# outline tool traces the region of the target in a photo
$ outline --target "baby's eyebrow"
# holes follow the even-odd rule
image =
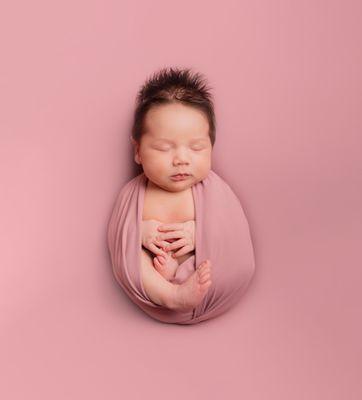
[[[162,141],[168,142],[170,143],[174,143],[174,141],[168,139],[160,138],[159,139],[155,139],[155,142]],[[194,142],[205,141],[208,139],[206,138],[195,138],[197,139],[192,139],[191,142]]]
[[[174,142],[168,139],[158,138],[160,139],[156,139],[153,141],[157,142],[160,141],[164,141],[172,143]]]
[[[207,141],[207,138],[199,138],[191,140],[192,142],[201,141]]]

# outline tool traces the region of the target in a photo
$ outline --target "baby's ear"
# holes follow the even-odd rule
[[[137,164],[141,165],[141,161],[139,156],[138,153],[135,153],[135,155],[134,159]]]
[[[131,136],[130,137],[131,142],[134,147],[134,159],[136,163],[140,165],[141,164],[141,160],[139,154],[139,145],[137,141]]]

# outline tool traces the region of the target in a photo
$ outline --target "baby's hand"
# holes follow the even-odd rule
[[[157,230],[158,226],[163,224],[159,221],[155,220],[143,220],[142,223],[141,235],[142,239],[142,245],[149,250],[154,254],[159,255],[166,256],[166,253],[158,247],[166,246],[169,244],[167,241],[157,240],[156,238],[159,232]]]
[[[168,245],[164,248],[167,252],[171,250],[177,249],[181,248],[177,252],[173,254],[173,257],[179,257],[188,253],[194,250],[195,246],[195,220],[191,220],[183,223],[167,224],[161,224],[158,227],[158,231],[171,231],[164,233],[159,233],[160,240],[170,239],[175,238],[179,239]]]

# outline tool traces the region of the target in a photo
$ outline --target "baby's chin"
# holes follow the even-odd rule
[[[194,176],[190,176],[190,177],[184,180],[177,181],[173,180],[170,178],[166,179],[161,182],[156,182],[151,180],[154,185],[159,188],[169,192],[181,192],[187,190],[193,186],[197,181]]]
[[[157,175],[153,177],[147,175],[148,180],[156,187],[169,192],[181,192],[187,190],[193,186],[200,182],[207,177],[208,173],[209,173],[210,169],[199,171],[198,175],[193,174],[183,180],[175,180],[171,178],[172,177],[167,175],[163,176],[161,181]]]
[[[195,184],[194,179],[190,179],[183,181],[174,181],[170,180],[165,186],[165,190],[167,190],[171,192],[181,192],[186,190],[190,188]]]

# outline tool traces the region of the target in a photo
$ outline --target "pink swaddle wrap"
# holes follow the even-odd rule
[[[182,283],[192,274],[200,263],[208,258],[211,262],[211,276],[212,284],[209,288],[207,294],[198,306],[192,310],[185,312],[170,310],[152,302],[145,292],[142,282],[140,273],[141,251],[142,247],[141,236],[141,227],[145,192],[148,179],[143,172],[125,184],[118,195],[108,226],[108,245],[111,256],[113,272],[118,282],[132,301],[153,318],[166,323],[191,324],[215,317],[225,312],[240,299],[248,286],[255,270],[254,253],[248,223],[239,200],[228,184],[211,169],[205,179],[192,186],[192,190],[195,208],[195,254],[179,265],[172,283]]]

